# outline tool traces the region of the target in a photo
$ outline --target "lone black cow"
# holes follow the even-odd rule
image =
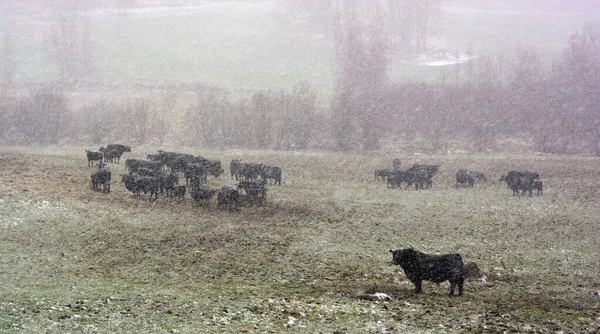
[[[453,295],[456,286],[458,285],[458,294],[463,295],[463,286],[465,278],[465,270],[461,255],[459,254],[429,255],[409,248],[407,249],[390,250],[393,257],[392,263],[402,267],[407,277],[415,286],[415,292],[421,293],[422,281],[427,280],[436,283],[440,283],[447,280],[450,282],[450,294]]]

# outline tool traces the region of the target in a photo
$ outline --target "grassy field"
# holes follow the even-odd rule
[[[164,333],[231,332],[322,332],[331,333],[440,332],[598,332],[600,328],[600,289],[599,272],[600,162],[599,158],[564,156],[452,155],[402,158],[403,168],[417,162],[442,165],[431,190],[392,190],[373,180],[372,170],[388,166],[394,157],[311,152],[291,152],[178,149],[186,152],[220,160],[226,165],[234,158],[282,166],[285,184],[269,187],[268,203],[261,207],[245,207],[235,213],[197,205],[188,197],[182,204],[163,197],[156,201],[133,199],[118,179],[124,165],[111,164],[113,183],[110,195],[90,190],[89,174],[95,167],[88,167],[83,148],[64,147],[36,148],[0,148],[0,332]],[[388,249],[410,247],[429,253],[460,252],[466,261],[476,261],[486,279],[467,281],[463,297],[449,297],[447,283],[424,285],[423,294],[414,294],[400,267],[392,265]],[[511,169],[538,171],[545,185],[544,197],[514,197],[498,177]],[[454,188],[454,172],[461,168],[484,170],[491,179],[470,189]],[[364,293],[387,292],[393,301],[364,300]],[[143,157],[155,148],[136,148],[126,157]],[[211,189],[233,182],[226,177],[208,182]]]
[[[268,3],[227,2],[187,8],[168,8],[137,10],[125,15],[110,13],[85,16],[79,22],[88,22],[92,65],[84,75],[89,81],[128,82],[201,82],[236,89],[288,89],[300,82],[308,82],[319,92],[332,92],[335,79],[335,67],[332,42],[319,26],[305,19],[291,17],[280,4]],[[439,15],[439,25],[434,34],[447,50],[463,53],[470,47],[475,56],[482,55],[512,57],[517,47],[536,50],[545,61],[560,54],[567,44],[569,36],[586,22],[598,22],[600,17],[597,13],[571,14],[504,12],[448,7]],[[11,26],[13,31],[13,49],[16,65],[15,78],[17,82],[35,82],[53,80],[57,77],[57,69],[48,48],[51,44],[48,34],[57,23],[49,16],[35,17],[4,17],[4,27]],[[449,66],[433,67],[420,65],[420,61],[399,60],[392,57],[389,71],[392,78],[419,80],[434,78]],[[430,47],[435,50],[441,46],[430,42]]]

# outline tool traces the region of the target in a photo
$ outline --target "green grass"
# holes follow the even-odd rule
[[[280,332],[286,329],[297,332],[417,332],[560,331],[591,332],[598,330],[597,261],[599,198],[598,158],[567,156],[459,155],[423,157],[401,157],[405,167],[415,163],[436,163],[442,166],[431,191],[391,190],[372,180],[372,169],[389,165],[392,157],[312,152],[292,152],[176,149],[221,160],[225,165],[233,158],[282,166],[284,173],[284,185],[270,186],[267,206],[246,208],[234,213],[195,205],[189,198],[182,204],[163,198],[153,202],[133,199],[117,179],[124,166],[111,164],[114,182],[110,195],[90,191],[88,166],[82,148],[43,148],[4,148],[0,150],[0,332],[212,332]],[[421,295],[415,295],[400,268],[390,264],[389,249],[410,246],[429,253],[460,252],[466,261],[475,261],[488,277],[485,282],[467,281],[463,298],[448,298],[448,285],[426,284]],[[516,198],[497,178],[509,169],[539,170],[546,187],[544,197]],[[453,173],[460,168],[480,169],[492,176],[472,189],[454,189]],[[384,292],[394,297],[394,301],[376,302],[360,298],[364,292]],[[126,157],[143,157],[155,148],[136,148]],[[212,189],[232,182],[226,177],[208,182]]]
[[[335,80],[335,66],[332,43],[318,27],[307,20],[290,18],[277,4],[241,3],[209,4],[197,7],[139,11],[126,15],[93,15],[88,17],[93,64],[85,76],[92,81],[125,82],[201,82],[236,89],[288,89],[300,82],[308,82],[319,92],[332,92]],[[441,14],[438,36],[447,43],[448,47],[463,52],[470,46],[474,54],[511,57],[517,47],[536,50],[545,61],[555,57],[566,47],[569,36],[586,22],[599,20],[598,14],[570,14],[495,12],[449,7]],[[12,25],[17,68],[14,79],[18,82],[42,82],[57,79],[57,69],[47,48],[49,44],[46,35],[56,23],[50,18],[7,17],[4,25]],[[434,68],[420,65],[414,61],[392,60],[390,64],[390,76],[394,79],[407,79],[418,80],[434,78],[447,67]]]

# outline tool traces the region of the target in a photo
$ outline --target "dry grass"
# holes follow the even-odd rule
[[[268,205],[229,212],[195,205],[189,198],[182,204],[161,197],[158,201],[135,200],[117,180],[124,165],[111,165],[114,183],[110,194],[90,191],[88,165],[82,148],[4,148],[0,152],[0,332],[241,332],[279,332],[284,329],[302,332],[509,332],[594,332],[599,330],[598,233],[600,174],[600,159],[585,157],[478,155],[403,158],[404,168],[414,163],[434,163],[442,166],[431,191],[388,190],[383,183],[373,183],[373,169],[389,165],[393,157],[309,152],[179,150],[220,159],[225,165],[233,158],[282,166],[285,184],[270,187]],[[467,261],[475,261],[486,275],[485,281],[468,281],[464,297],[448,297],[448,285],[425,284],[423,294],[415,295],[399,267],[390,265],[389,249],[411,246],[426,252],[460,252]],[[514,169],[538,170],[545,184],[545,197],[515,198],[498,179],[501,173]],[[455,189],[453,173],[460,168],[483,170],[491,176],[489,182],[476,184],[475,189]],[[362,293],[384,292],[395,298],[391,301],[370,301],[359,298]],[[128,157],[143,157],[155,149],[138,148]],[[209,182],[214,189],[231,181],[226,177]]]

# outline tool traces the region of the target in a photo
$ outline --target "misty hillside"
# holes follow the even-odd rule
[[[98,10],[80,15],[70,24],[83,25],[80,29],[55,29],[60,21],[49,11],[39,11],[34,13],[5,15],[2,26],[4,51],[0,58],[4,65],[8,62],[14,67],[12,74],[15,83],[55,81],[59,72],[51,52],[54,35],[74,35],[73,44],[86,43],[86,48],[73,48],[85,53],[78,56],[88,59],[81,75],[88,82],[201,82],[233,89],[288,88],[299,82],[308,82],[319,92],[331,92],[335,79],[335,71],[333,43],[325,28],[302,13],[292,13],[294,7],[268,2],[224,2],[185,7],[134,8],[124,13],[111,10]],[[541,59],[548,62],[566,47],[570,35],[589,21],[599,20],[599,14],[498,11],[446,6],[435,18],[435,24],[427,41],[427,50],[417,57],[406,58],[392,57],[389,68],[391,79],[431,79],[451,67],[447,65],[464,62],[471,56],[487,55],[497,57],[513,54],[516,48],[536,50]]]

